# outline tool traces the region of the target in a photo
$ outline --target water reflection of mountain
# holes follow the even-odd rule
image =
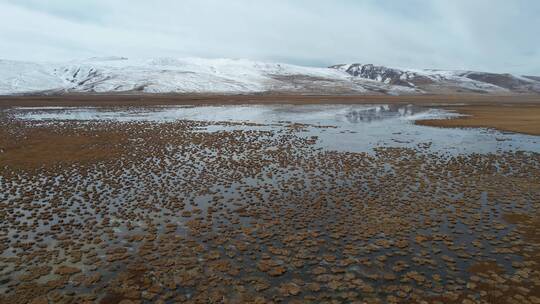
[[[411,105],[379,105],[368,108],[362,109],[357,109],[349,111],[345,116],[346,120],[350,123],[369,123],[375,121],[379,121],[392,118],[405,117],[413,115],[422,111],[420,107],[415,106]]]

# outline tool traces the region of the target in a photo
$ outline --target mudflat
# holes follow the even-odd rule
[[[0,106],[139,106],[162,105],[233,104],[270,104],[274,103],[301,104],[359,104],[402,103],[425,104],[460,104],[464,103],[477,105],[520,104],[540,104],[540,95],[483,95],[479,94],[445,95],[403,95],[399,96],[379,95],[314,95],[282,94],[230,95],[186,94],[85,94],[69,93],[62,95],[0,96]]]
[[[540,135],[540,105],[532,104],[501,104],[497,105],[478,105],[456,106],[449,106],[443,107],[467,116],[450,119],[438,120],[421,120],[415,122],[420,125],[443,127],[473,127],[492,128],[503,131],[507,131],[535,135]]]

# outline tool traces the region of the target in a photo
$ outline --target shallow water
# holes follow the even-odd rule
[[[285,303],[294,298],[302,303],[398,302],[409,303],[422,299],[440,298],[443,303],[461,303],[464,297],[479,299],[486,291],[505,289],[509,298],[520,288],[540,281],[540,272],[528,258],[540,247],[502,217],[507,213],[536,214],[540,200],[539,153],[510,153],[515,150],[538,151],[537,137],[479,129],[442,129],[414,125],[415,118],[448,118],[455,113],[409,105],[328,105],[324,106],[256,105],[242,106],[119,108],[18,108],[9,110],[5,125],[10,137],[5,162],[18,153],[31,153],[25,159],[40,159],[44,168],[0,172],[0,209],[4,225],[0,231],[0,303],[25,303],[41,295],[49,298],[51,302],[80,303],[86,297],[101,303],[118,303],[123,298],[149,303],[160,301],[168,303],[254,302],[255,296]],[[108,150],[118,142],[122,145],[117,153],[96,160],[79,153],[103,146]],[[470,268],[490,260],[492,269],[501,268],[496,286],[486,270],[479,278]],[[76,160],[45,163],[48,155],[75,146]],[[105,137],[107,142],[79,142],[75,139]],[[9,151],[10,143],[20,139],[22,150]],[[57,134],[73,139],[61,146]],[[32,146],[49,135],[45,146]],[[414,149],[387,149],[383,147],[409,147]],[[370,153],[344,153],[339,151],[366,151]]]
[[[81,108],[51,107],[16,108],[11,112],[16,119],[32,121],[86,121],[109,120],[123,122],[135,122],[139,121],[164,123],[185,120],[220,122],[245,122],[269,125],[279,124],[279,128],[286,124],[305,124],[310,125],[302,127],[308,137],[317,136],[317,145],[322,148],[331,150],[357,152],[369,152],[378,147],[397,147],[418,148],[423,151],[450,154],[490,153],[494,152],[517,151],[540,152],[540,137],[498,131],[487,129],[449,129],[414,125],[414,121],[421,119],[448,119],[459,114],[440,109],[410,105],[393,105],[381,104],[376,105],[234,105],[212,106],[186,106],[134,108],[107,108],[85,107]],[[258,129],[267,127],[248,125],[224,126],[219,124],[205,128],[209,131],[215,131],[235,129]]]

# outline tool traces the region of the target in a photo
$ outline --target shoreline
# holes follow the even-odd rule
[[[403,95],[399,96],[383,95],[332,95],[308,94],[304,95],[298,94],[240,94],[236,95],[208,94],[85,94],[73,93],[75,94],[51,95],[36,95],[0,96],[0,107],[19,106],[61,105],[74,106],[85,105],[94,106],[142,106],[146,105],[223,104],[264,104],[268,103],[283,104],[351,104],[380,103],[409,103],[419,105],[457,104],[468,103],[481,105],[496,104],[540,104],[540,95],[484,95],[474,94],[452,95]]]
[[[446,110],[450,110],[463,115],[459,117],[455,117],[448,119],[438,119],[416,120],[415,124],[424,126],[448,128],[486,128],[493,129],[505,132],[511,132],[529,135],[540,136],[540,105],[506,105],[477,105],[455,106],[442,106]]]
[[[0,96],[0,108],[10,107],[65,106],[79,107],[84,106],[112,107],[133,106],[209,105],[281,104],[307,105],[312,104],[410,104],[437,107],[456,112],[467,116],[441,120],[416,120],[416,124],[425,126],[451,128],[488,128],[531,135],[540,135],[540,95],[414,95],[398,96],[376,95],[315,95],[281,94],[235,95],[175,94],[67,94],[63,95]]]

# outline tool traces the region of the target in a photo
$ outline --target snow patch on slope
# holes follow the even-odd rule
[[[27,62],[23,62],[4,60],[0,60],[0,94],[14,94],[38,91],[44,91],[56,88],[62,88],[66,85],[64,81],[54,75],[53,70],[50,66]]]
[[[367,91],[361,84],[350,81],[350,75],[334,69],[307,67],[276,63],[266,63],[240,59],[158,58],[143,60],[135,60],[122,57],[101,57],[62,63],[29,63],[4,61],[0,67],[0,94],[30,93],[44,91],[89,92],[124,92],[129,91],[153,93],[251,93],[272,91],[277,92],[317,92],[324,93],[326,89],[336,93],[351,92],[363,92]]]

